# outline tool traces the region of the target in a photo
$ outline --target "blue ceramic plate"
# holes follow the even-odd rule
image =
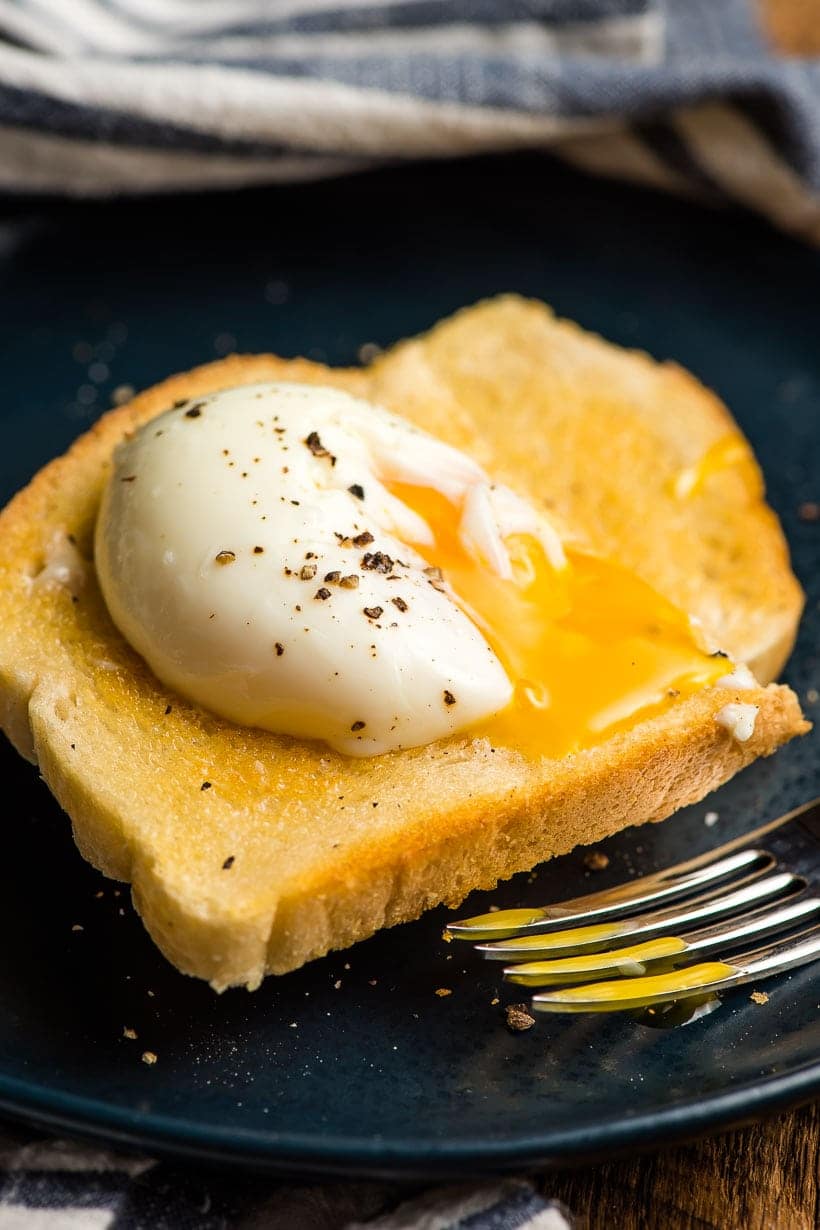
[[[493,998],[515,999],[468,950],[442,944],[443,909],[263,986],[254,996],[238,990],[220,996],[175,972],[154,949],[122,891],[80,861],[66,821],[30,767],[3,744],[4,872],[0,911],[0,1109],[52,1126],[171,1153],[310,1172],[451,1172],[596,1157],[733,1123],[820,1093],[820,1032],[816,969],[804,969],[769,984],[770,1002],[761,1007],[742,990],[709,1016],[676,1031],[651,1030],[628,1017],[542,1018],[528,1034],[510,1036]],[[623,344],[681,360],[725,397],[758,451],[810,602],[788,678],[804,699],[818,683],[820,526],[799,521],[798,504],[820,498],[820,358],[817,347],[820,257],[759,223],[572,176],[535,160],[396,170],[331,185],[225,197],[109,206],[7,206],[0,228],[0,273],[3,299],[0,494],[4,499],[105,407],[116,384],[144,385],[231,349],[305,355],[350,364],[363,343],[388,344],[483,296],[511,289],[546,299],[561,312]],[[625,832],[605,845],[611,866],[592,878],[576,853],[465,904],[461,912],[573,895],[702,851],[820,793],[818,738],[814,734],[744,773],[714,798],[660,826]],[[716,827],[704,826],[706,808],[720,812]],[[159,1056],[153,1068],[139,1061],[146,1048]]]

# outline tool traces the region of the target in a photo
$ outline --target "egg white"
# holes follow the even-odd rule
[[[116,626],[164,684],[225,719],[287,735],[321,740],[346,755],[370,756],[423,744],[466,730],[506,707],[513,685],[485,637],[429,571],[414,546],[431,542],[431,528],[384,485],[397,481],[434,487],[452,502],[477,553],[504,575],[504,509],[517,530],[527,523],[527,506],[499,497],[472,459],[386,412],[334,389],[273,383],[232,388],[181,404],[149,422],[118,448],[98,519],[94,559],[103,595]],[[357,588],[343,586],[334,576],[358,578]]]

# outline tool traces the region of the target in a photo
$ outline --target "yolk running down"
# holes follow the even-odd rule
[[[754,495],[763,495],[762,476],[749,446],[743,437],[733,433],[719,437],[694,464],[680,471],[671,483],[672,494],[679,499],[686,499],[699,493],[713,476],[731,468],[741,477],[748,491]]]
[[[497,746],[513,748],[529,756],[557,757],[591,746],[642,718],[660,713],[678,697],[688,695],[712,683],[732,668],[723,657],[713,657],[700,648],[687,616],[634,574],[613,561],[570,550],[566,569],[554,570],[534,536],[516,535],[505,540],[513,565],[513,581],[500,579],[465,550],[458,537],[458,511],[436,490],[399,484],[390,487],[394,494],[425,519],[436,537],[432,547],[414,546],[431,564],[440,568],[463,609],[480,628],[514,683],[514,696],[507,708],[474,730]]]

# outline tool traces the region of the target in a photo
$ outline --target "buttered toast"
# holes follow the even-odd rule
[[[571,757],[534,760],[466,735],[361,761],[319,745],[228,723],[186,702],[162,686],[114,628],[98,588],[93,561],[94,524],[114,447],[125,435],[178,401],[240,384],[277,380],[338,387],[383,405],[472,455],[500,480],[551,511],[596,551],[616,558],[701,622],[706,639],[767,681],[777,674],[791,648],[802,603],[778,523],[764,502],[759,469],[726,408],[687,372],[620,349],[555,318],[544,306],[509,297],[479,305],[386,353],[365,370],[341,370],[269,357],[233,357],[169,379],[106,416],[64,456],[45,468],[0,516],[0,724],[20,751],[38,763],[43,777],[70,816],[80,852],[106,874],[132,883],[135,904],[154,940],[179,969],[222,987],[257,984],[266,973],[282,973],[445,901],[455,905],[469,892],[633,823],[662,819],[808,727],[788,687],[709,687]],[[742,742],[716,718],[734,703],[758,708],[751,737]]]

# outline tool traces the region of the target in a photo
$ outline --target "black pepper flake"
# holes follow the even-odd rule
[[[300,569],[299,575],[302,580],[311,580],[316,577],[317,568],[316,564],[310,563],[305,563]]]
[[[226,858],[222,865],[222,870],[229,870],[234,864],[235,860],[235,856],[231,855]]]
[[[304,442],[314,457],[323,458],[329,458],[332,467],[336,464],[336,458],[328,449],[324,447],[317,432],[313,430],[306,438]]]
[[[344,575],[339,582],[340,588],[351,589],[356,589],[359,585],[359,578],[357,574]]]
[[[136,475],[123,476],[120,481],[125,483],[129,483],[135,481]]]
[[[264,552],[264,548],[259,545],[253,547],[253,554],[261,554]]]
[[[294,506],[298,506],[300,505],[300,501],[291,498],[290,503]]]
[[[340,571],[335,570],[327,573],[323,578],[326,583],[333,584],[338,584],[341,579],[341,575]]]
[[[185,417],[192,418],[197,418],[201,415],[204,402],[199,402],[185,411]]]
[[[187,398],[177,399],[173,404],[173,408],[180,408],[185,405],[186,405],[189,399]]]
[[[376,620],[383,614],[383,608],[379,605],[374,607],[369,607],[363,608],[363,612],[369,619]]]
[[[385,574],[390,573],[394,565],[394,561],[386,554],[380,551],[374,552],[366,552],[362,558],[361,563],[361,567],[366,570],[376,571]]]
[[[228,550],[220,550],[215,557],[215,562],[223,566],[234,562],[236,558],[235,552]]]
[[[361,547],[371,544],[374,540],[373,534],[368,531],[364,531],[352,538],[353,545]]]
[[[317,558],[315,553],[312,551],[307,551],[304,558],[307,560]]]
[[[362,720],[358,720],[353,722],[350,728],[353,732],[359,731],[365,728],[366,723]]]
[[[202,782],[200,789],[204,791],[208,790],[212,788],[212,783],[206,780]]]
[[[443,695],[444,703],[448,706],[453,706],[456,702],[456,698],[451,691],[444,689]]]
[[[353,484],[348,487],[348,491],[355,497],[360,500],[364,500],[365,496],[363,486],[359,484]]]
[[[434,588],[441,592],[445,590],[443,574],[440,568],[431,565],[423,570],[424,574],[427,578],[430,585]]]
[[[407,602],[402,598],[400,596],[396,596],[391,599],[392,604],[396,606],[401,612],[406,612],[408,608]]]
[[[275,642],[275,651],[277,656],[282,656],[284,652],[284,646],[279,642]]]
[[[315,599],[324,601],[331,597],[331,591],[325,587],[320,587],[314,596]]]
[[[165,716],[169,715],[172,711],[172,704],[167,704],[165,710]]]
[[[722,650],[716,650],[708,656],[715,658],[721,658],[728,659],[729,656],[727,652]]]

